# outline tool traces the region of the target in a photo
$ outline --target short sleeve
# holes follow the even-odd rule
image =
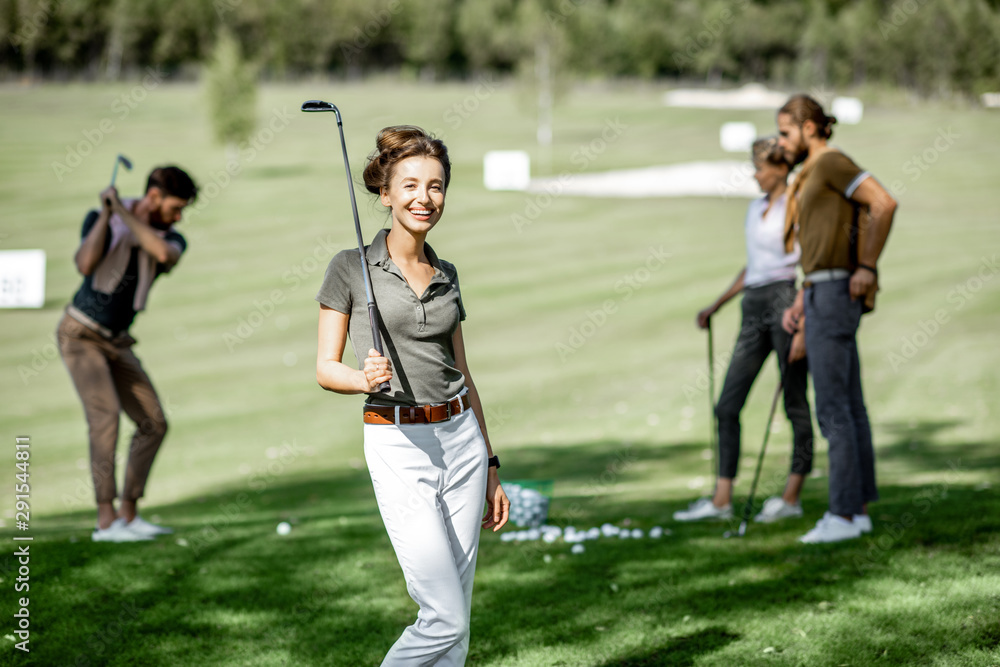
[[[848,157],[838,151],[830,151],[824,158],[822,163],[824,180],[836,191],[849,199],[853,196],[854,192],[860,183],[868,177],[869,173],[861,169]]]
[[[84,220],[81,231],[81,239],[85,238],[96,223],[100,213],[96,210],[90,210],[87,214]]]
[[[182,254],[186,251],[187,245],[185,237],[176,231],[170,230],[165,234],[164,240],[178,247]]]
[[[351,264],[359,264],[358,250],[351,249],[342,251],[333,257],[328,266],[322,283],[314,300],[338,312],[350,315],[353,305],[351,290],[352,275]]]
[[[181,255],[186,251],[187,245],[185,237],[172,229],[165,233],[164,239],[166,242],[176,247],[180,251]],[[161,263],[157,263],[157,275],[162,274],[169,273],[173,267]]]

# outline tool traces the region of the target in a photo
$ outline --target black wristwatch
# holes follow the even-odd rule
[[[498,456],[494,455],[488,459],[488,467],[494,467],[498,469],[500,468],[500,462]]]

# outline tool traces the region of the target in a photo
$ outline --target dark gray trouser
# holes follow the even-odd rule
[[[863,398],[858,351],[855,335],[860,321],[862,302],[850,299],[848,278],[816,284],[805,289],[806,342],[816,397],[817,418],[822,432],[829,444],[829,511],[835,515],[849,516],[861,513],[863,504],[877,500],[874,453],[870,425]]]
[[[776,350],[780,370],[784,380],[784,408],[793,430],[793,451],[791,472],[806,475],[811,471],[813,454],[813,433],[810,409],[807,398],[807,362],[804,358],[788,367],[787,358],[791,337],[781,327],[782,312],[792,304],[797,293],[791,281],[783,281],[745,290],[742,302],[742,321],[741,328],[716,409],[719,432],[719,474],[721,478],[734,479],[737,473],[741,437],[740,414],[752,386],[769,354]]]

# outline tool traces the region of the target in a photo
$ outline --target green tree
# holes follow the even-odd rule
[[[456,25],[457,35],[462,48],[473,69],[478,70],[493,68],[508,70],[514,66],[523,50],[523,40],[520,36],[516,19],[517,2],[513,0],[467,0],[459,7]]]
[[[409,63],[419,69],[423,78],[434,79],[450,54],[454,46],[454,26],[455,0],[426,0],[419,3],[405,3],[396,21],[400,26],[402,52]]]
[[[212,124],[216,139],[227,147],[227,153],[231,161],[235,160],[236,146],[250,136],[256,126],[256,88],[257,68],[243,58],[239,43],[228,29],[223,28],[220,32],[209,62],[204,70],[204,77]]]

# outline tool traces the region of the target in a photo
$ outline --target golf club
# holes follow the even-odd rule
[[[714,382],[714,350],[711,323],[711,317],[708,317],[707,324],[708,356],[709,376],[710,431],[711,457],[711,467],[710,478],[714,478],[717,473],[717,463],[718,449],[717,436],[718,434],[715,399]]]
[[[115,163],[110,184],[111,186],[115,186],[119,165],[124,165],[127,171],[131,171],[133,167],[132,163],[128,158],[121,154],[118,154]],[[109,207],[111,203],[109,198],[106,198],[106,203]]]
[[[301,105],[301,112],[334,112],[338,126],[343,155],[346,176],[354,220],[358,246],[366,292],[366,296],[374,348],[380,355],[384,357],[382,341],[379,331],[379,316],[373,293],[373,289],[365,255],[364,244],[348,158],[341,114],[335,105],[321,100],[308,100]],[[378,392],[388,392],[390,388],[390,382],[384,382],[378,387]]]
[[[774,394],[765,430],[763,442],[758,459],[754,476],[748,498],[744,506],[742,520],[737,531],[727,531],[723,534],[725,538],[736,537],[742,537],[745,535],[749,517],[752,511],[754,497],[765,454],[770,431],[777,404],[783,388],[783,384],[780,379]]]
[[[776,409],[778,399],[782,392],[784,385],[784,373],[780,371],[781,363],[779,358],[779,382],[773,398],[767,422],[763,441],[750,491],[744,509],[741,523],[737,531],[725,531],[723,538],[744,537],[747,528],[749,517],[753,507],[753,500],[760,474],[773,419]],[[787,361],[790,354],[793,339],[790,336],[788,346],[783,352]],[[786,361],[785,372],[792,363]],[[783,353],[775,351],[779,354]]]

